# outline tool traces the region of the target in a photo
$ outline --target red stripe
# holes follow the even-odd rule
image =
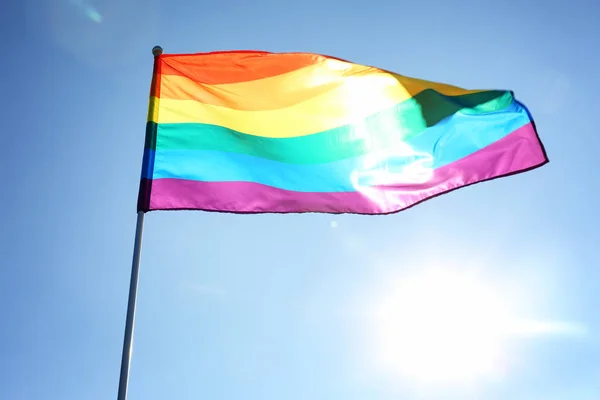
[[[184,76],[197,82],[205,84],[219,84],[236,83],[266,78],[291,72],[317,63],[328,57],[309,53],[273,53],[257,51],[233,51],[231,52],[221,52],[175,55],[163,55],[159,56],[161,67],[161,74]]]
[[[152,76],[150,96],[156,97],[160,97],[161,81],[161,76],[163,65],[159,57],[155,57],[154,62],[153,76]]]

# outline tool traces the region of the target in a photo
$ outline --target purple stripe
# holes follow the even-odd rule
[[[294,213],[311,212],[334,213],[377,214],[397,212],[433,197],[464,186],[499,177],[520,172],[541,166],[548,161],[533,125],[527,124],[502,139],[456,162],[432,171],[431,176],[422,183],[411,183],[365,188],[359,192],[311,193],[289,191],[255,183],[243,182],[207,182],[173,179],[158,179],[153,181],[149,210],[179,210],[183,209],[243,213]]]

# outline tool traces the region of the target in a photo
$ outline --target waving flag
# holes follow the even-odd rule
[[[433,197],[464,186],[538,167],[546,163],[547,159],[529,112],[508,90],[467,90],[454,86],[407,77],[383,70],[321,55],[305,53],[274,53],[254,51],[232,51],[208,53],[156,56],[152,83],[138,211],[185,209],[243,213],[296,213],[305,212],[379,214],[396,212]]]

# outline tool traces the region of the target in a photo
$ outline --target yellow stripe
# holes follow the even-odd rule
[[[482,90],[468,90],[448,85],[405,77],[373,68],[365,67],[355,73],[348,75],[344,74],[349,64],[345,64],[344,70],[340,72],[341,83],[337,88],[284,108],[255,111],[241,110],[199,102],[195,100],[177,100],[162,97],[151,118],[156,123],[203,123],[223,126],[241,132],[258,136],[278,138],[302,136],[357,122],[368,116],[393,106],[426,89],[432,89],[446,95],[459,95],[478,92]],[[218,95],[224,98],[231,98],[237,91],[236,86],[243,85],[245,96],[248,102],[274,101],[288,90],[288,95],[293,96],[307,89],[308,85],[295,88],[285,85],[263,85],[272,77],[254,82],[248,82],[217,86],[229,86],[229,92],[224,92]],[[274,88],[280,91],[273,95]],[[319,75],[312,77],[317,80]],[[319,86],[320,82],[313,85]]]
[[[158,121],[158,115],[161,99],[153,96],[151,96],[149,101],[148,112],[148,118],[147,116],[148,121],[154,121],[154,122]]]

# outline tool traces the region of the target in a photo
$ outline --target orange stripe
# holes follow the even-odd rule
[[[406,94],[413,96],[427,89],[432,89],[443,95],[454,96],[476,92],[435,82],[425,81],[392,73],[379,69],[328,58],[325,58],[316,64],[290,72],[267,78],[238,83],[210,85],[196,82],[187,77],[161,74],[161,82],[160,99],[191,100],[206,104],[235,110],[252,111],[280,110],[303,103],[307,108],[309,103],[314,104],[313,111],[330,110],[333,103],[348,103],[352,98],[370,102],[369,98],[380,98],[393,92],[402,93],[402,98],[395,99],[401,101],[406,99]]]
[[[385,73],[375,69],[359,65],[345,63],[335,60],[324,60],[314,65],[276,76],[268,78],[230,84],[210,85],[198,83],[184,76],[162,75],[160,99],[193,100],[208,104],[235,109],[253,111],[285,108],[304,101],[309,101],[340,88],[344,85],[349,85],[348,80],[361,78],[367,80],[374,80]]]
[[[306,53],[273,53],[254,51],[236,51],[232,52],[224,52],[172,55],[160,55],[161,71],[162,75],[175,75],[184,76],[199,83],[212,85],[242,82],[266,78],[286,73],[315,64],[327,58],[321,55]]]

